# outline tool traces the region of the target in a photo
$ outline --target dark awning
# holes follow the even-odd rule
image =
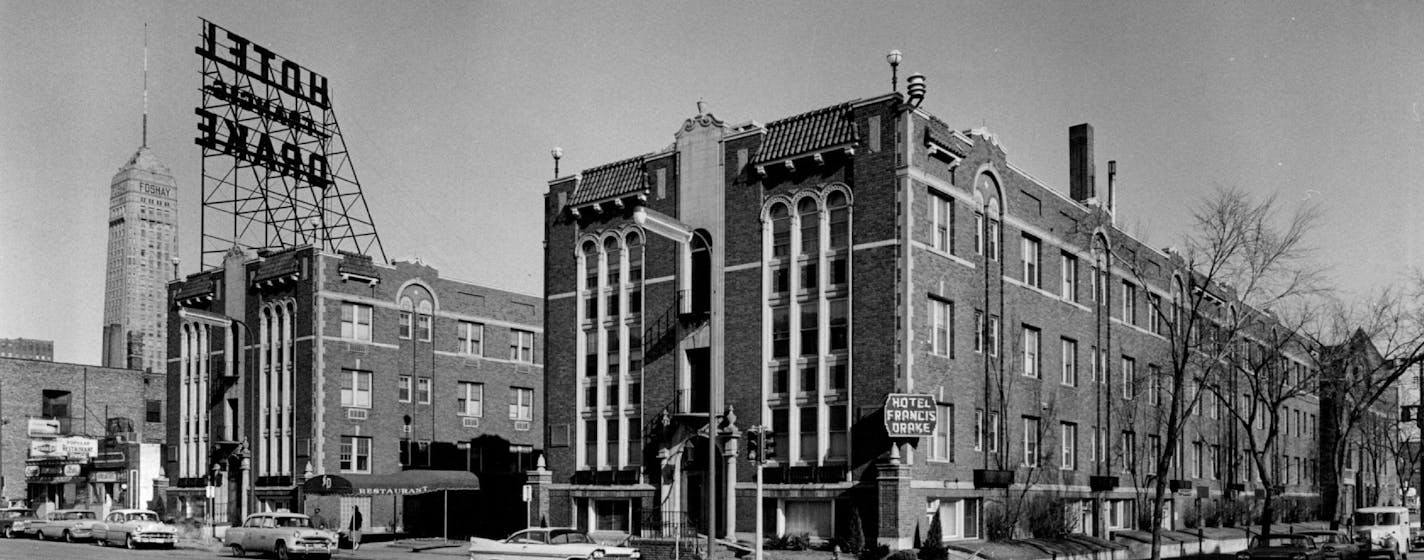
[[[446,490],[480,490],[479,478],[473,473],[464,471],[420,470],[408,470],[390,474],[357,474],[321,475],[306,480],[302,486],[302,492],[312,494],[332,494],[366,496],[377,495],[411,495]]]

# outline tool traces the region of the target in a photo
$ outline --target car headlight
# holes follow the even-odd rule
[[[1291,556],[1292,560],[1307,560],[1307,555],[1302,553],[1298,553]]]
[[[1249,560],[1250,556],[1248,552],[1244,551],[1236,553],[1236,558],[1239,560]]]
[[[641,558],[641,554],[639,550],[635,549],[631,551],[630,556],[631,559],[639,559]]]
[[[602,559],[605,555],[605,551],[602,549],[596,549],[590,553],[590,559]]]

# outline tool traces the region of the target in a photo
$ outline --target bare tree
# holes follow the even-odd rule
[[[1320,340],[1341,341],[1325,348],[1317,356],[1317,366],[1322,372],[1321,450],[1331,465],[1322,471],[1322,502],[1324,513],[1337,529],[1343,518],[1339,474],[1344,469],[1353,438],[1363,436],[1363,428],[1377,414],[1401,377],[1424,362],[1424,275],[1418,271],[1401,286],[1385,288],[1361,304],[1335,303],[1327,317],[1318,327]],[[1391,416],[1397,414],[1396,410],[1384,411]]]
[[[1276,326],[1282,316],[1304,317],[1310,306],[1303,303],[1319,293],[1319,268],[1311,265],[1307,237],[1318,221],[1318,209],[1308,205],[1286,210],[1274,197],[1257,200],[1237,188],[1216,189],[1193,211],[1194,227],[1185,239],[1183,250],[1169,250],[1166,258],[1148,253],[1135,243],[1104,240],[1113,265],[1123,268],[1137,287],[1167,286],[1171,293],[1166,301],[1149,291],[1147,310],[1150,328],[1167,341],[1153,361],[1164,366],[1158,374],[1164,399],[1152,414],[1161,446],[1150,450],[1146,474],[1152,486],[1151,515],[1153,560],[1160,560],[1162,512],[1168,490],[1168,479],[1193,409],[1201,405],[1203,397],[1232,400],[1236,388],[1232,383],[1259,373],[1274,372],[1284,349],[1300,341],[1293,335],[1278,334],[1272,338],[1274,349],[1244,371],[1236,361],[1238,340],[1263,333],[1290,333],[1303,319]],[[1270,446],[1279,423],[1279,404],[1299,394],[1301,380],[1276,385],[1273,398],[1259,403],[1254,399],[1247,411],[1225,405],[1238,425],[1262,418],[1271,420],[1263,442],[1249,429],[1253,451]],[[1260,474],[1270,474],[1263,464],[1256,465]]]

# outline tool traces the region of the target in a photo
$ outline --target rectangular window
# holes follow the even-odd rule
[[[934,193],[931,197],[933,208],[933,222],[934,232],[933,247],[937,250],[952,254],[953,217],[954,205],[952,199]]]
[[[989,229],[987,235],[987,241],[988,259],[997,261],[1000,257],[999,244],[1001,237],[1001,225],[999,221],[991,219],[989,221]]]
[[[458,330],[460,349],[461,353],[468,355],[483,356],[482,342],[484,329],[484,324],[461,321],[458,325]]]
[[[848,325],[847,308],[848,304],[846,299],[829,300],[829,351],[834,352],[842,352],[848,349]]]
[[[1077,425],[1072,423],[1064,422],[1060,425],[1061,455],[1061,461],[1060,468],[1064,470],[1077,470],[1077,465],[1076,451],[1077,447]]]
[[[985,331],[986,327],[983,312],[979,310],[975,310],[974,315],[974,350],[977,354],[983,352]]]
[[[1023,280],[1025,284],[1035,287],[1041,287],[1040,268],[1040,260],[1041,244],[1038,239],[1027,235],[1022,236],[1022,268]]]
[[[938,461],[953,461],[952,422],[952,405],[945,403],[937,403],[937,411],[936,424],[930,447],[930,459]]]
[[[987,433],[988,440],[987,443],[989,452],[994,453],[999,451],[999,443],[1003,430],[1000,420],[1002,415],[997,411],[992,411],[989,415],[989,429]]]
[[[528,363],[533,363],[534,333],[532,332],[513,329],[511,331],[509,360]]]
[[[1023,424],[1023,466],[1030,467],[1036,467],[1039,463],[1039,418],[1025,416],[1022,418]]]
[[[1128,324],[1133,325],[1138,325],[1136,285],[1124,280],[1122,284],[1123,301],[1122,306],[1122,320]]]
[[[999,356],[1000,320],[997,315],[991,315],[989,319],[989,325],[987,331],[987,342],[991,356]]]
[[[1038,329],[1028,325],[1023,325],[1023,364],[1024,366],[1023,375],[1027,377],[1037,378],[1041,378],[1041,373],[1039,368],[1040,364],[1039,356],[1041,355],[1040,338],[1040,332]]]
[[[510,387],[509,418],[515,420],[521,420],[525,421],[532,420],[533,398],[533,389],[528,388]]]
[[[1077,353],[1077,341],[1067,338],[1061,338],[1061,361],[1062,365],[1061,380],[1061,384],[1069,386],[1076,386],[1078,382]]]
[[[420,377],[417,381],[417,394],[419,404],[430,404],[431,400],[431,393],[430,378],[424,377]]]
[[[1149,364],[1149,404],[1155,406],[1160,405],[1163,389],[1160,368],[1154,364]]]
[[[1131,431],[1122,431],[1122,453],[1123,463],[1122,468],[1124,472],[1131,472],[1135,470],[1135,466],[1137,462],[1137,450],[1136,445],[1135,432]]]
[[[1192,455],[1190,463],[1191,469],[1190,478],[1202,478],[1204,457],[1204,444],[1200,440],[1192,444]]]
[[[789,343],[790,333],[789,306],[784,305],[772,308],[772,358],[777,359],[787,359],[790,355]]]
[[[985,421],[983,409],[975,409],[975,426],[973,447],[975,451],[982,451],[985,437]]]
[[[371,408],[371,372],[367,371],[345,369],[342,376],[341,387],[341,406],[348,407]]]
[[[411,311],[402,310],[400,313],[399,322],[399,331],[398,335],[400,339],[411,339],[413,320]]]
[[[953,303],[934,296],[930,297],[931,314],[933,322],[933,333],[932,350],[935,354],[953,357],[952,346]]]
[[[359,436],[342,436],[340,447],[340,468],[341,472],[358,473],[369,473],[371,469],[371,446],[372,438]]]
[[[433,318],[430,314],[424,313],[420,313],[417,317],[417,328],[420,340],[428,342],[432,340],[432,324]]]
[[[1122,393],[1124,399],[1132,399],[1135,392],[1135,387],[1134,383],[1136,371],[1135,366],[1135,359],[1127,356],[1122,356]]]
[[[975,220],[975,250],[977,255],[983,255],[985,247],[984,240],[984,215],[981,213],[976,213]]]
[[[1148,293],[1147,297],[1149,306],[1148,327],[1149,331],[1159,335],[1164,334],[1163,328],[1161,304],[1161,297],[1155,294]]]
[[[483,384],[479,383],[467,382],[459,382],[459,389],[457,395],[457,410],[459,415],[478,417],[483,416]]]
[[[363,341],[371,341],[372,306],[350,303],[342,303],[341,338]]]
[[[819,352],[819,333],[817,313],[817,307],[813,304],[800,306],[800,356],[816,356]]]
[[[1060,294],[1064,300],[1077,302],[1077,291],[1078,259],[1073,255],[1066,252],[1061,253],[1060,272],[1061,285]]]
[[[398,402],[408,403],[411,402],[412,394],[412,377],[408,375],[401,375],[398,379]]]
[[[162,413],[163,400],[147,400],[146,402],[145,421],[149,423],[158,423],[163,422]]]
[[[1099,285],[1099,276],[1098,267],[1093,265],[1088,272],[1089,285],[1088,294],[1089,300],[1100,304],[1104,301],[1101,297]]]

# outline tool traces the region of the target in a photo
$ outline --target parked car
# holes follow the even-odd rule
[[[513,534],[503,541],[479,538],[471,538],[469,553],[470,560],[528,560],[532,559],[555,560],[636,560],[642,556],[637,548],[599,545],[584,532],[570,528],[530,528]]]
[[[1296,534],[1267,534],[1255,537],[1249,548],[1236,554],[1238,560],[1323,560],[1325,556],[1324,550],[1311,536]]]
[[[248,515],[241,526],[228,528],[223,538],[224,545],[229,548],[234,556],[242,557],[248,552],[273,553],[281,560],[286,560],[293,556],[302,556],[329,559],[337,548],[338,536],[335,532],[314,528],[309,517],[303,514],[287,512],[266,512]]]
[[[176,544],[176,527],[161,522],[156,512],[139,509],[121,509],[110,512],[103,521],[93,526],[93,537],[100,546],[121,544],[132,550],[141,545],[157,545],[172,549]]]
[[[98,522],[97,515],[94,511],[74,509],[62,509],[49,512],[44,518],[30,523],[26,529],[41,540],[54,539],[62,539],[68,542],[73,542],[92,539],[92,526]]]
[[[1333,530],[1307,530],[1295,533],[1310,536],[1322,548],[1326,557],[1335,560],[1357,560],[1360,556],[1360,545],[1349,538],[1345,532]]]
[[[32,509],[21,507],[9,507],[0,509],[0,533],[6,538],[14,538],[23,534],[23,528],[27,523],[38,519]],[[16,529],[16,525],[19,525],[19,530]]]
[[[1407,508],[1396,506],[1374,506],[1357,509],[1352,517],[1356,540],[1360,545],[1364,556],[1387,556],[1392,560],[1406,559],[1409,548],[1410,532],[1409,514]]]

